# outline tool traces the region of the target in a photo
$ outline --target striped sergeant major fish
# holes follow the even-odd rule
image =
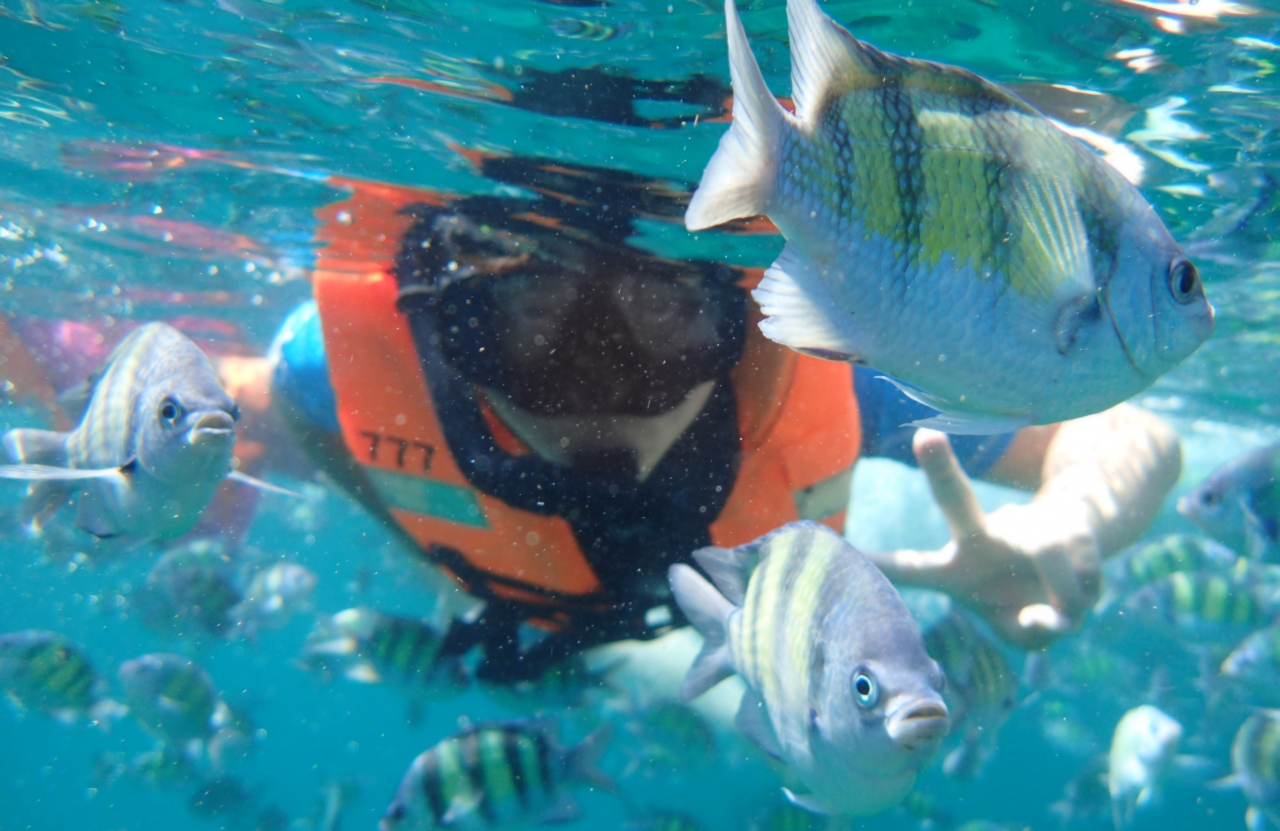
[[[141,726],[157,738],[178,747],[193,746],[203,749],[234,719],[230,709],[221,699],[212,679],[205,670],[184,656],[166,653],[144,655],[123,663],[118,672],[126,703]]]
[[[191,340],[165,323],[153,322],[137,328],[115,348],[101,372],[90,380],[91,391],[81,423],[68,434],[29,428],[11,430],[3,436],[3,447],[12,464],[0,466],[0,477],[32,482],[23,517],[37,527],[73,497],[77,497],[75,526],[99,538],[164,539],[180,536],[191,529],[225,477],[270,490],[280,490],[231,469],[238,406],[223,389],[208,358]]]
[[[1280,610],[1280,588],[1274,575],[1275,567],[1262,566],[1242,557],[1228,573],[1204,569],[1191,572],[1175,572],[1154,582],[1130,596],[1126,604],[1130,609],[1173,626],[1183,637],[1200,637],[1215,640],[1266,626]]]
[[[942,696],[943,670],[927,654],[918,628],[893,586],[866,557],[828,527],[810,521],[790,524],[737,549],[710,547],[694,552],[694,560],[714,580],[714,586],[687,564],[674,564],[669,573],[674,599],[706,640],[684,682],[681,696],[688,701],[736,672],[748,685],[735,721],[739,729],[770,755],[784,762],[812,793],[800,795],[785,791],[790,801],[817,814],[864,815],[886,810],[902,800],[947,733],[951,722]]]
[[[952,778],[964,780],[974,777],[993,751],[998,732],[1017,702],[1018,678],[1000,648],[975,625],[964,611],[954,609],[938,621],[923,634],[926,651],[943,669],[946,679],[945,696],[954,732],[962,732],[962,743],[945,757],[943,767],[945,773]]]
[[[17,706],[23,709],[36,709],[64,722],[71,722],[83,719],[98,721],[120,715],[122,708],[115,702],[103,697],[105,684],[81,649],[61,634],[42,630],[24,630],[0,635],[0,687]]]
[[[1254,712],[1239,728],[1232,743],[1231,754],[1233,774],[1212,784],[1216,787],[1239,787],[1248,803],[1244,822],[1250,831],[1266,831],[1280,826],[1280,710],[1261,709]]]
[[[613,790],[613,783],[595,767],[609,736],[607,724],[573,747],[564,749],[557,744],[553,720],[482,723],[473,725],[431,747],[414,760],[380,823],[380,831],[424,831],[437,828],[482,830],[517,827],[532,822],[556,822],[574,820],[580,813],[568,794],[569,785],[585,783]]]
[[[1159,799],[1163,783],[1173,763],[1183,732],[1182,724],[1152,705],[1141,705],[1126,712],[1117,724],[1110,747],[1108,769],[1108,786],[1111,797],[1114,827],[1118,829],[1128,826],[1133,820],[1137,810],[1155,804]]]
[[[940,412],[916,424],[956,433],[993,433],[1092,414],[1132,397],[1191,354],[1213,331],[1213,311],[1204,295],[1198,272],[1138,190],[1089,148],[1011,92],[961,68],[886,54],[856,39],[824,14],[814,0],[787,0],[795,116],[786,112],[767,88],[733,1],[725,0],[735,115],[688,206],[684,222],[691,232],[762,213],[771,219],[788,242],[753,294],[766,317],[760,328],[769,339],[817,357],[870,365],[888,374],[905,394]]]
[[[1235,565],[1237,557],[1234,552],[1211,540],[1190,535],[1176,534],[1166,536],[1136,547],[1116,560],[1121,567],[1116,577],[1127,586],[1134,588],[1149,584],[1178,572],[1191,572],[1208,569],[1226,573]]]
[[[392,682],[411,690],[433,690],[449,677],[438,659],[444,634],[429,622],[411,617],[386,614],[367,607],[355,607],[318,620],[304,647],[305,661],[309,666],[328,672],[334,663],[348,679],[364,683]]]

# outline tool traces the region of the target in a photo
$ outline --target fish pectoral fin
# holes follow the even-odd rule
[[[38,429],[23,428],[7,431],[3,438],[3,446],[9,460],[20,465],[38,465],[65,468],[67,464],[65,445],[68,434]]]
[[[0,465],[0,478],[31,481],[71,481],[91,479],[121,477],[122,469],[117,467],[97,469],[80,469],[37,464],[14,464],[12,465]]]
[[[1033,165],[1014,176],[1009,189],[1009,203],[1019,237],[1016,241],[1017,259],[1003,270],[1011,290],[1036,302],[1049,303],[1094,295],[1096,288],[1086,232],[1074,191],[1064,174],[1039,165]]]
[[[438,822],[441,827],[450,827],[458,824],[470,814],[475,811],[479,804],[481,796],[478,792],[454,796],[447,809]]]
[[[373,684],[382,683],[382,677],[371,662],[367,661],[358,661],[348,668],[344,674],[347,679],[360,683]]]
[[[862,363],[859,352],[832,317],[839,312],[816,267],[794,244],[788,243],[752,294],[766,318],[759,324],[762,333],[771,340],[813,357],[836,361]]]
[[[262,480],[233,469],[226,478],[244,485],[266,492],[302,499],[308,498],[300,493],[268,483]]]
[[[789,117],[768,89],[751,49],[735,5],[735,0],[725,0],[728,49],[734,102],[733,122],[704,170],[699,186],[692,196],[685,215],[686,228],[691,231],[703,230],[728,221],[763,214],[773,192],[782,138]]]
[[[783,760],[782,749],[772,726],[769,722],[767,709],[759,694],[749,686],[744,693],[735,718],[735,727],[768,755],[779,761]]]
[[[814,794],[796,794],[786,787],[782,788],[785,796],[790,803],[812,813],[830,815],[835,813],[821,798]]]
[[[1007,416],[996,414],[989,414],[956,412],[949,401],[886,375],[876,376],[891,383],[905,396],[938,412],[936,416],[912,421],[910,425],[919,428],[926,428],[957,435],[988,435],[1014,432],[1032,423],[1032,419],[1025,416]]]

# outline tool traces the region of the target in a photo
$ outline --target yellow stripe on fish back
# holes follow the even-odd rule
[[[785,697],[791,713],[808,713],[811,681],[810,668],[814,647],[818,640],[814,635],[815,615],[819,607],[820,594],[833,566],[835,553],[839,550],[840,539],[824,535],[816,538],[804,554],[805,560],[793,567],[797,573],[789,589],[785,603],[785,646],[788,663],[785,672],[779,673],[781,683],[787,686]]]

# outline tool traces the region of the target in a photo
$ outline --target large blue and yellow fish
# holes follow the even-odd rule
[[[788,114],[770,93],[752,54],[733,0],[727,0],[728,48],[735,99],[734,122],[707,166],[686,213],[686,227],[697,231],[737,218],[766,214],[788,242],[753,294],[766,316],[760,328],[772,340],[819,357],[867,364],[890,375],[905,393],[940,412],[919,424],[957,433],[998,432],[1090,414],[1129,398],[1192,353],[1211,333],[1214,319],[1196,270],[1141,193],[1092,151],[1011,92],[959,68],[886,54],[856,39],[820,11],[814,0],[788,0],[795,116]]]

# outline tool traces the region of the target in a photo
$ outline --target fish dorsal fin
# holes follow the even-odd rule
[[[791,71],[792,95],[798,119],[811,124],[825,108],[828,99],[846,89],[858,79],[869,75],[873,65],[871,47],[859,41],[822,11],[815,0],[787,0],[787,14],[791,46]]]
[[[716,546],[710,546],[695,551],[692,556],[728,601],[735,606],[741,607],[745,601],[746,589],[753,566],[751,552],[743,548],[730,549]]]
[[[797,118],[811,125],[819,118],[832,98],[860,85],[878,86],[885,82],[879,77],[889,73],[907,75],[911,86],[921,86],[958,96],[987,101],[989,109],[1013,109],[1026,113],[1037,113],[1030,105],[1012,93],[966,70],[934,63],[889,55],[857,39],[822,11],[815,0],[787,0],[787,13],[791,40],[792,92]]]

